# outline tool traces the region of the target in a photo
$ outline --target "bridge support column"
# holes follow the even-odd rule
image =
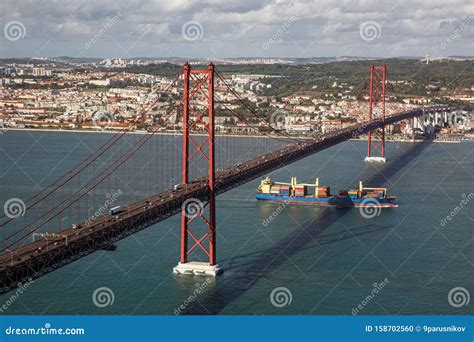
[[[368,146],[367,155],[364,161],[371,162],[385,162],[385,105],[386,83],[387,72],[386,65],[378,66],[371,65],[370,68],[369,103],[369,120],[373,120],[375,118],[373,114],[376,108],[380,109],[380,113],[378,113],[382,122],[381,134],[379,140],[372,140],[372,132],[368,131]]]
[[[415,118],[417,124],[416,127],[420,129],[424,132],[425,132],[426,113],[422,113],[424,114],[420,117]]]
[[[216,276],[224,271],[217,265],[216,252],[216,220],[215,197],[215,151],[214,147],[215,139],[214,133],[215,129],[214,104],[214,66],[211,62],[206,69],[192,69],[187,62],[184,66],[183,116],[182,184],[186,187],[189,181],[190,161],[199,156],[208,164],[208,172],[206,202],[193,198],[186,199],[182,204],[180,261],[172,271],[177,274],[203,275]],[[204,128],[206,135],[203,139],[193,137],[191,133],[198,125]],[[190,253],[201,253],[201,258],[195,261],[189,261]],[[208,260],[203,261],[203,257]]]

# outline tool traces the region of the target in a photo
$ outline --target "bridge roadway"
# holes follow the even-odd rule
[[[137,202],[124,206],[126,210],[116,215],[103,215],[92,220],[58,232],[22,246],[12,251],[4,252],[0,257],[0,293],[8,291],[14,287],[58,268],[95,251],[111,249],[115,247],[113,243],[134,233],[157,223],[180,212],[182,204],[186,199],[195,198],[203,201],[207,201],[207,180],[202,178],[180,186],[176,189],[170,189]],[[353,125],[343,129],[300,142],[289,145],[280,149],[216,173],[216,190],[217,194],[225,192],[260,176],[339,143],[366,133],[382,126],[381,118]],[[406,119],[423,115],[422,109],[398,113],[386,117],[386,125]],[[424,109],[424,112],[446,110],[446,108],[432,107]]]

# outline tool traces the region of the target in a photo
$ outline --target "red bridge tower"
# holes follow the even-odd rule
[[[387,69],[386,65],[378,66],[370,66],[369,113],[369,120],[371,120],[380,117],[382,122],[381,134],[380,139],[372,141],[372,132],[368,131],[368,147],[366,161],[373,162],[385,162],[385,100],[387,76]]]
[[[214,66],[211,62],[206,69],[193,69],[187,62],[184,66],[183,111],[182,173],[182,185],[186,187],[189,181],[190,162],[199,157],[206,162],[208,170],[208,199],[206,203],[202,203],[199,199],[191,198],[183,202],[181,221],[181,243],[179,264],[173,269],[173,273],[184,274],[201,274],[215,276],[224,271],[217,265],[216,256],[216,225],[215,194],[215,156],[214,145],[215,141],[214,132]],[[190,254],[199,251],[209,262],[197,261],[189,261]],[[203,127],[206,135],[205,137],[193,137],[190,133],[198,125]]]

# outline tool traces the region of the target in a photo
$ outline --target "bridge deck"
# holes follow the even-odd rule
[[[98,217],[91,222],[78,224],[75,228],[69,228],[59,232],[0,255],[0,293],[7,291],[20,283],[40,276],[95,251],[110,248],[113,243],[132,234],[167,218],[181,211],[181,205],[187,198],[195,198],[205,202],[207,198],[207,179],[199,179],[185,185],[181,185],[176,190],[171,189],[126,206],[126,210],[116,215],[105,215]],[[330,147],[348,139],[353,138],[382,126],[380,118],[371,121],[358,124],[303,142],[293,144],[268,154],[250,160],[240,165],[218,172],[216,176],[216,191],[218,195],[278,168]],[[399,113],[386,117],[386,125],[413,117],[422,116],[423,110],[416,110]],[[432,108],[427,110],[436,110]]]

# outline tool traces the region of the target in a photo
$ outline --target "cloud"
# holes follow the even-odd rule
[[[19,20],[25,25],[27,33],[24,39],[11,42],[2,36],[0,40],[0,56],[55,56],[60,55],[96,57],[175,56],[206,57],[210,55],[223,57],[238,56],[322,56],[346,55],[373,56],[422,55],[426,53],[444,55],[473,55],[474,20],[469,22],[449,45],[440,52],[438,46],[452,35],[465,21],[465,17],[474,16],[474,3],[470,0],[428,0],[396,1],[382,0],[338,1],[320,0],[316,1],[296,0],[285,1],[273,0],[256,1],[252,0],[166,0],[148,1],[144,0],[94,1],[25,0],[3,3],[0,12],[2,27],[12,20]],[[202,39],[191,42],[183,38],[181,28],[187,21],[198,21],[203,27]],[[381,29],[379,38],[368,41],[360,38],[359,27],[366,21],[375,21]],[[278,32],[282,33],[266,49],[263,44]],[[100,35],[98,42],[85,49],[83,44]],[[282,28],[292,17],[296,17],[282,32]]]

